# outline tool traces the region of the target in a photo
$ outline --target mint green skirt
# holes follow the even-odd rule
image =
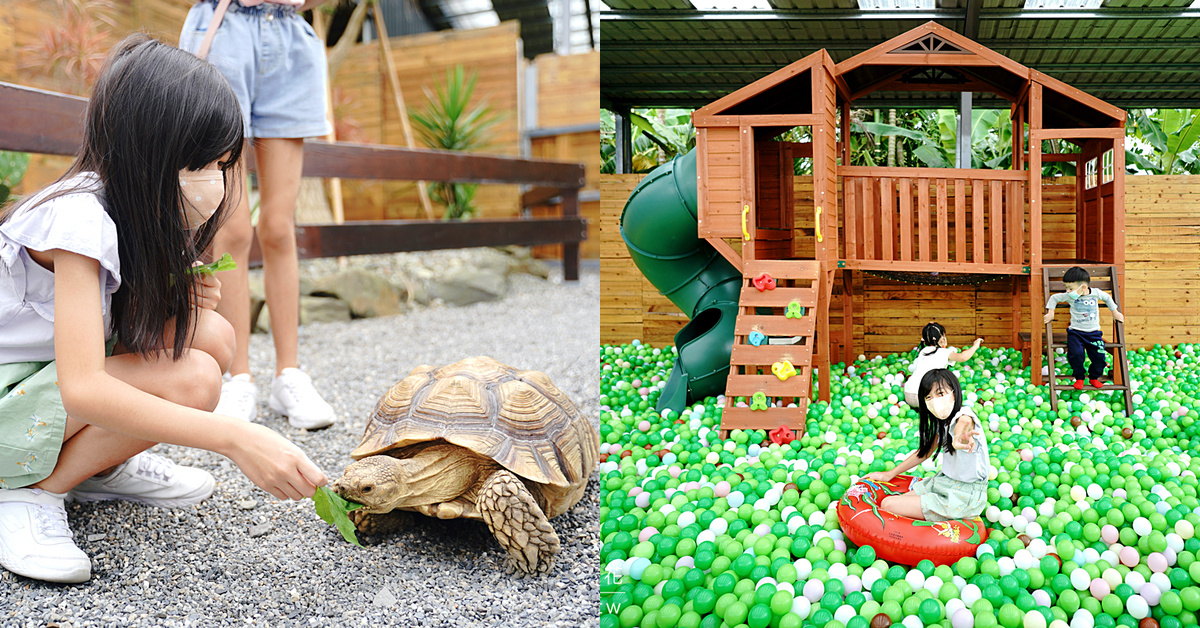
[[[0,460],[0,488],[20,488],[37,482],[49,476],[56,466],[65,431],[67,417],[59,390],[55,361],[0,364]]]
[[[979,516],[987,506],[987,481],[963,482],[951,478],[940,472],[934,476],[916,481],[910,485],[910,493],[921,496],[921,507],[925,520],[932,522],[973,518]]]

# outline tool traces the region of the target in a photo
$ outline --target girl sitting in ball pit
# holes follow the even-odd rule
[[[922,329],[922,338],[917,357],[913,361],[910,367],[911,374],[904,386],[905,400],[914,409],[918,409],[918,387],[927,372],[934,369],[947,369],[950,362],[964,362],[970,359],[983,342],[982,338],[977,338],[971,347],[961,353],[955,348],[949,347],[944,326],[936,322],[930,322]]]
[[[896,477],[932,457],[936,460],[939,454],[944,454],[941,469],[935,476],[914,481],[908,493],[885,497],[879,507],[900,516],[931,521],[977,518],[987,505],[987,485],[990,469],[987,445],[983,435],[982,423],[972,410],[963,406],[962,392],[957,377],[947,369],[933,369],[925,373],[918,388],[919,448],[889,472],[872,472],[864,477],[882,483],[891,481]]]

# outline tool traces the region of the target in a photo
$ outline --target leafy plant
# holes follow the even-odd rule
[[[691,111],[682,109],[636,109],[630,112],[632,154],[631,159],[633,172],[648,172],[663,163],[694,148],[696,140],[695,130],[691,123]],[[612,113],[607,110],[601,110],[601,143],[602,173],[611,174],[615,172],[615,121]]]
[[[347,542],[361,546],[356,537],[354,523],[348,518],[348,513],[364,505],[348,501],[327,487],[318,487],[312,498],[314,502],[316,512],[321,519],[337,528]]]
[[[503,118],[485,100],[471,107],[471,101],[477,78],[474,73],[467,77],[461,64],[447,69],[446,81],[431,92],[429,88],[424,88],[428,101],[424,109],[410,112],[410,118],[416,124],[418,133],[424,143],[431,148],[460,151],[478,150],[491,145],[491,128]],[[477,210],[473,202],[477,185],[437,182],[429,184],[431,197],[446,206],[444,220],[460,220],[472,216]]]
[[[114,16],[118,6],[111,0],[54,0],[57,7],[56,15],[61,16],[42,32],[38,43],[22,49],[29,56],[22,69],[45,69],[65,82],[64,89],[76,94],[84,94],[99,75],[112,40],[112,30],[118,26]]]
[[[1126,152],[1126,162],[1136,170],[1151,174],[1200,174],[1200,157],[1197,153],[1200,140],[1200,109],[1151,109],[1134,111],[1126,134],[1131,138]]]
[[[236,264],[230,253],[226,252],[222,257],[212,263],[193,266],[188,269],[189,273],[195,275],[199,274],[206,275],[210,275],[219,272],[237,269]]]
[[[26,153],[0,151],[0,208],[12,198],[12,190],[23,178],[30,161],[30,155]]]

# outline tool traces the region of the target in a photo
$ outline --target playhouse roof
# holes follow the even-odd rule
[[[723,97],[697,111],[697,116],[803,113],[811,113],[812,73],[827,71],[832,77],[842,98],[854,101],[877,92],[931,91],[936,92],[989,92],[1010,102],[1017,101],[1033,82],[1043,85],[1043,123],[1045,128],[1104,128],[1118,126],[1126,119],[1123,110],[997,53],[935,22],[928,22],[835,65],[826,50],[818,51]]]

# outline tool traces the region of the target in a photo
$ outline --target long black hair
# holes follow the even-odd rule
[[[962,408],[962,395],[960,383],[955,375],[949,369],[931,369],[924,375],[918,388],[919,441],[918,456],[924,457],[932,453],[935,460],[940,452],[954,453],[950,428],[951,420],[958,415]],[[932,391],[949,389],[954,396],[955,402],[951,414],[945,419],[938,419],[927,407],[926,398]]]
[[[919,354],[926,355],[930,355],[939,347],[939,342],[945,335],[945,327],[936,322],[930,322],[922,329],[921,346],[919,350]],[[926,351],[927,348],[932,348],[932,351]]]
[[[101,188],[82,186],[60,190],[41,201],[71,193],[99,191],[117,229],[121,284],[112,297],[113,330],[127,349],[142,356],[169,349],[174,360],[179,358],[194,332],[196,315],[192,302],[193,283],[186,271],[209,247],[229,208],[236,206],[240,174],[234,166],[240,159],[244,132],[240,106],[229,84],[212,64],[138,32],[125,38],[112,51],[94,87],[86,113],[84,141],[74,163],[59,181],[64,181],[84,172],[96,172]],[[184,217],[179,171],[199,170],[221,159],[220,165],[225,177],[226,196],[211,218],[195,231],[189,230]],[[164,331],[173,318],[174,346],[165,347]]]

